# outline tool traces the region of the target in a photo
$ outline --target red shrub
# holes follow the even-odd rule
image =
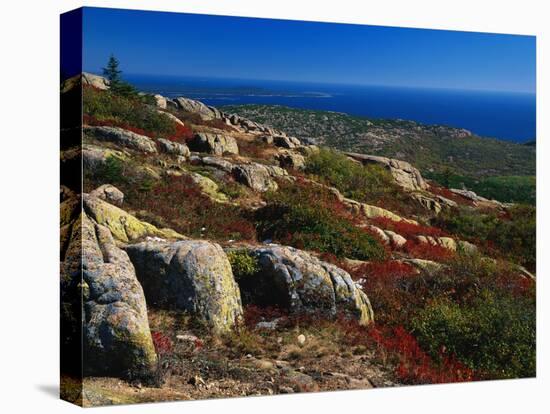
[[[166,137],[168,140],[181,143],[184,143],[188,141],[193,138],[193,131],[190,127],[186,126],[176,123],[175,126],[175,131],[173,134]]]
[[[163,355],[170,354],[173,349],[173,343],[171,339],[167,336],[161,332],[157,331],[151,331],[152,340],[155,347],[156,353],[159,355]]]
[[[250,328],[254,328],[259,322],[264,321],[270,321],[279,318],[288,318],[288,312],[282,308],[276,307],[266,306],[268,307],[262,307],[254,305],[248,305],[244,307],[244,321],[246,325]]]
[[[461,205],[470,206],[474,205],[473,201],[453,192],[446,188],[433,185],[431,185],[429,190],[432,194],[439,195],[446,198],[456,202]]]
[[[244,214],[238,207],[219,204],[212,201],[201,190],[191,177],[187,176],[168,177],[163,181],[156,184],[148,191],[144,192],[137,191],[133,188],[127,188],[128,204],[137,209],[147,211],[164,219],[164,223],[156,223],[162,227],[170,227],[183,234],[190,236],[209,238],[226,241],[230,239],[255,241],[256,235],[256,230],[252,222],[247,219]]]
[[[340,320],[340,326],[344,333],[345,342],[352,346],[363,345],[369,348],[374,348],[378,357],[385,364],[389,364],[394,367],[394,373],[398,381],[407,384],[430,384],[473,381],[477,378],[474,372],[451,356],[440,354],[439,362],[435,361],[422,350],[415,337],[402,326],[391,327],[381,325],[366,327],[361,326],[355,321],[346,320]]]
[[[368,337],[378,346],[378,351],[393,360],[396,365],[395,374],[400,382],[411,384],[430,384],[471,381],[475,379],[474,372],[459,362],[454,358],[446,356],[442,354],[440,358],[441,362],[437,364],[422,350],[414,337],[401,326],[391,329],[386,329],[374,327],[368,330]]]
[[[402,248],[406,253],[415,258],[431,260],[438,262],[443,262],[451,259],[455,256],[455,252],[451,250],[438,245],[433,245],[429,243],[422,243],[410,240],[408,240]]]
[[[418,224],[414,224],[403,221],[395,221],[385,217],[378,217],[372,220],[373,224],[385,230],[391,230],[401,235],[406,238],[410,238],[414,236],[421,235],[438,237],[447,235],[443,230],[429,226],[425,226]]]
[[[506,292],[511,292],[516,297],[528,297],[530,296],[534,298],[536,295],[536,282],[533,280],[528,278],[522,277],[516,274],[511,273],[509,274],[500,274],[494,277],[493,281],[496,288],[502,290]]]
[[[84,114],[83,117],[83,122],[85,125],[96,126],[102,126],[119,127],[137,134],[147,136],[154,139],[155,135],[153,133],[134,127],[125,123],[110,119],[111,120],[99,120],[89,115]]]
[[[407,264],[394,261],[388,261],[384,262],[372,262],[352,269],[350,273],[353,279],[360,281],[362,288],[369,297],[372,298],[372,304],[376,317],[377,321],[387,324],[401,323],[408,318],[411,313],[411,309],[418,305],[420,296],[413,292],[411,286],[415,283],[417,273],[416,269]]]

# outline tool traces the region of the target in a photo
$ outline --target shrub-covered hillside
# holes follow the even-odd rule
[[[409,161],[429,177],[444,185],[461,188],[463,186],[488,198],[494,198],[501,201],[524,202],[533,203],[535,195],[535,185],[534,178],[536,166],[536,146],[516,144],[495,139],[478,137],[463,129],[434,125],[425,125],[412,121],[362,118],[334,112],[296,109],[280,106],[260,105],[224,106],[228,112],[234,112],[251,119],[286,131],[300,138],[310,139],[317,143],[347,151],[381,155]]]
[[[263,107],[245,108],[253,120],[182,97],[174,99],[139,94],[131,89],[112,90],[85,74],[78,84],[83,86],[83,179],[82,211],[73,182],[62,183],[62,309],[71,309],[70,293],[82,288],[71,269],[79,265],[81,247],[86,258],[85,323],[86,366],[84,393],[80,393],[71,375],[64,376],[63,396],[92,405],[147,401],[300,392],[535,376],[535,206],[524,204],[505,204],[465,191],[424,179],[420,172],[444,167],[447,154],[434,142],[462,142],[460,151],[480,145],[478,137],[446,135],[445,130],[396,121],[368,121],[341,115]],[[492,174],[533,174],[531,148],[511,154],[516,146],[490,141],[478,151],[486,164],[475,167]],[[460,174],[474,172],[461,154],[453,160]],[[418,140],[433,151],[433,158],[420,156]],[[70,148],[61,155],[66,161],[81,155]],[[381,137],[375,147],[362,139],[373,134]],[[62,325],[78,331],[78,322],[67,318]],[[411,161],[365,156],[373,152]],[[504,165],[489,160],[510,153]],[[315,137],[322,145],[311,145],[304,137]],[[337,148],[361,153],[348,155]],[[72,345],[68,337],[62,346]]]

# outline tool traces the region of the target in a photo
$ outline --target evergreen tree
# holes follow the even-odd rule
[[[117,58],[113,55],[111,55],[107,63],[106,67],[103,68],[103,75],[106,77],[110,84],[110,90],[114,93],[119,95],[128,96],[133,96],[137,95],[137,90],[131,85],[123,80],[121,76],[122,72],[119,68],[120,63]]]
[[[111,54],[106,67],[103,68],[103,75],[110,81],[111,88],[116,87],[122,81],[121,76],[122,71],[119,68],[119,62],[114,55]]]

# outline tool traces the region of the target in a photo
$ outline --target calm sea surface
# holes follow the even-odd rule
[[[422,89],[395,87],[361,86],[250,80],[193,78],[189,77],[164,77],[137,75],[129,75],[125,78],[142,91],[158,93],[169,97],[184,96],[202,101],[209,105],[217,106],[247,104],[275,104],[298,108],[334,111],[373,118],[404,119],[429,124],[439,124],[469,129],[478,135],[520,142],[536,139],[536,100],[534,94],[433,89]]]

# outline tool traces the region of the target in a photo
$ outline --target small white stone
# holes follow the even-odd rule
[[[298,344],[301,346],[305,345],[306,339],[305,335],[301,334],[297,337]]]

